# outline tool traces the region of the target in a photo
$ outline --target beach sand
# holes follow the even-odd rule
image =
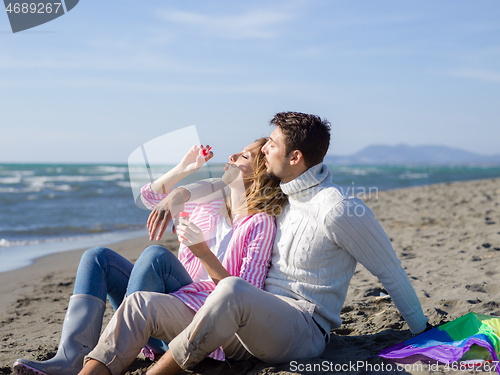
[[[365,199],[388,234],[398,255],[420,299],[425,314],[434,325],[450,321],[471,311],[484,314],[500,316],[500,178],[494,179],[432,185],[374,193]],[[48,256],[37,260],[33,266],[0,274],[0,374],[12,374],[12,364],[17,358],[46,359],[56,352],[66,308],[74,283],[74,278],[82,249]],[[343,326],[333,331],[331,339],[323,356],[296,364],[268,365],[255,359],[249,361],[222,363],[208,359],[199,364],[190,374],[251,374],[334,373],[338,371],[326,371],[326,366],[359,363],[359,367],[351,367],[349,373],[366,373],[369,365],[374,369],[386,369],[391,362],[374,356],[384,349],[411,337],[406,325],[390,299],[377,299],[383,289],[381,283],[359,264],[342,311]],[[145,238],[137,238],[108,246],[132,261],[136,260],[143,249],[152,243]],[[140,374],[152,363],[139,356],[126,374]],[[419,363],[394,373],[430,373],[426,364]],[[177,239],[172,235],[158,243],[173,250],[177,250]],[[313,368],[304,367],[298,372],[298,364],[322,366],[318,371],[306,371]],[[105,325],[113,312],[108,303],[105,319]],[[435,373],[450,373],[443,365]],[[474,373],[473,369],[454,373]]]

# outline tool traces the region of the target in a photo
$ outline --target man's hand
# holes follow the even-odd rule
[[[156,234],[156,240],[160,240],[162,237],[168,225],[172,218],[177,216],[180,212],[184,210],[184,204],[190,197],[189,191],[183,188],[176,188],[169,195],[156,206],[149,216],[147,223],[149,230],[150,241],[154,239]]]

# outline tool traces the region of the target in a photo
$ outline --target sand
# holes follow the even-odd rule
[[[372,193],[370,197],[363,197],[387,232],[400,259],[420,299],[425,314],[434,325],[450,321],[471,311],[479,313],[500,316],[500,178],[485,180],[458,182]],[[345,373],[369,373],[370,365],[373,370],[387,369],[388,361],[374,356],[383,349],[405,340],[411,336],[405,323],[390,299],[377,299],[383,289],[381,283],[359,264],[342,311],[343,324],[341,328],[332,331],[332,337],[323,356],[310,360],[271,366],[254,359],[250,361],[222,363],[208,359],[199,364],[190,374],[275,374],[312,373],[317,374],[336,373],[334,364],[359,364]],[[12,364],[17,358],[46,359],[56,352],[68,300],[71,295],[77,266],[83,249],[48,256],[37,260],[33,266],[10,272],[0,273],[0,291],[2,298],[0,309],[0,374],[12,374]],[[141,251],[151,243],[147,238],[137,238],[108,246],[134,262]],[[445,366],[429,369],[427,364],[418,363],[399,372],[394,364],[392,373],[449,373]],[[152,363],[139,356],[126,374],[141,374]],[[173,250],[177,248],[176,237],[170,236],[159,243]],[[109,320],[112,310],[108,302],[105,323]],[[473,370],[453,372],[472,374]]]

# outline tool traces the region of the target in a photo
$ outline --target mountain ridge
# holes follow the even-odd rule
[[[350,155],[325,155],[325,163],[330,164],[368,164],[403,165],[401,164],[432,165],[500,165],[500,154],[491,155],[491,156],[474,153],[457,148],[439,145],[430,145],[410,146],[406,144],[399,144],[394,146],[380,145],[370,145],[358,152]]]

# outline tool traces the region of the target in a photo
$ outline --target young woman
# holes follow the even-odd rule
[[[134,265],[110,249],[99,247],[88,250],[82,257],[75,282],[74,294],[71,298],[64,324],[59,351],[53,359],[39,362],[20,359],[13,365],[16,374],[75,375],[82,368],[83,358],[96,344],[99,336],[105,304],[106,294],[115,310],[119,307],[124,297],[138,291],[152,291],[166,294],[183,312],[183,317],[192,316],[202,305],[219,280],[229,275],[241,277],[262,289],[269,262],[275,231],[274,216],[279,215],[285,200],[278,183],[265,178],[265,161],[260,149],[267,141],[263,138],[246,147],[241,153],[231,155],[222,180],[229,188],[227,199],[210,200],[204,196],[192,203],[188,187],[171,190],[175,184],[198,169],[212,155],[204,156],[205,147],[193,147],[185,156],[179,165],[154,182],[142,188],[142,198],[145,205],[154,211],[149,218],[162,214],[162,205],[168,204],[175,217],[182,210],[189,212],[189,220],[181,219],[176,228],[180,244],[178,259],[168,250],[160,246],[151,246],[146,249]],[[147,337],[145,342],[139,344],[145,354],[154,358],[155,353],[163,353],[167,348],[166,342]],[[223,361],[225,355],[220,347],[209,356]],[[158,228],[152,226],[149,220],[151,238],[156,234]],[[175,332],[183,329],[182,324],[173,327]],[[127,352],[132,361],[138,353]],[[161,227],[157,237],[162,236]]]

